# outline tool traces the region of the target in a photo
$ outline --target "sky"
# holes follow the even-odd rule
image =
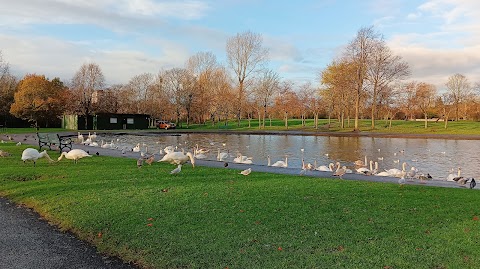
[[[227,66],[225,45],[228,39],[239,33],[249,31],[262,35],[264,47],[269,48],[269,67],[278,73],[281,78],[292,80],[299,85],[308,82],[319,85],[319,73],[340,54],[343,47],[353,39],[360,28],[372,26],[382,35],[393,52],[409,63],[412,72],[407,81],[413,81],[432,83],[440,90],[444,89],[449,76],[458,73],[465,75],[472,84],[480,82],[480,0],[344,0],[293,1],[273,0],[269,1],[253,0],[179,0],[175,1],[143,0],[0,0],[0,50],[12,73],[21,79],[25,74],[40,74],[52,79],[56,77],[68,83],[83,64],[93,62],[99,65],[105,77],[107,85],[126,83],[133,77],[146,72],[156,74],[162,70],[184,66],[189,57],[199,52],[213,52],[219,62]]]

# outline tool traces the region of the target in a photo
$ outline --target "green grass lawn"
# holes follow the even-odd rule
[[[173,165],[156,163],[137,169],[135,160],[100,156],[82,159],[75,165],[70,159],[50,164],[44,159],[39,160],[35,169],[32,163],[24,164],[19,158],[24,147],[0,143],[0,149],[10,152],[14,156],[0,158],[0,195],[34,209],[50,222],[65,230],[73,231],[78,237],[95,245],[101,252],[119,256],[127,261],[134,261],[149,268],[480,268],[480,211],[479,207],[480,197],[476,190],[417,186],[327,179],[251,172],[250,176],[242,176],[235,170],[185,166],[179,175],[170,175]],[[55,152],[49,152],[52,159],[60,155]]]
[[[345,119],[345,128],[340,128],[340,123],[335,119],[331,119],[330,125],[328,119],[319,119],[319,129],[314,129],[314,123],[312,119],[306,120],[306,125],[302,127],[302,123],[300,119],[289,119],[288,129],[284,125],[284,121],[279,119],[271,120],[271,127],[268,119],[266,123],[265,129],[258,129],[258,120],[251,120],[249,128],[248,120],[241,120],[239,127],[236,120],[230,120],[226,126],[223,121],[214,125],[210,123],[204,124],[191,124],[188,128],[184,122],[178,130],[205,131],[260,131],[264,130],[267,131],[284,131],[288,130],[293,131],[297,130],[315,133],[322,132],[348,133],[353,131],[354,124],[354,120],[350,120],[350,125]],[[392,121],[391,129],[388,122],[384,120],[377,120],[375,129],[371,129],[371,120],[360,120],[359,124],[361,132],[382,133],[417,134],[442,134],[465,135],[480,135],[480,122],[474,121],[453,121],[448,123],[448,128],[444,128],[444,122],[428,122],[428,128],[424,128],[424,122],[398,120]],[[8,128],[5,130],[0,131],[0,134],[12,134],[35,133],[36,128]],[[54,132],[69,131],[60,128],[40,128],[40,132]],[[135,130],[117,130],[124,132],[137,131]],[[157,132],[166,132],[163,129]],[[172,133],[172,130],[167,131]]]

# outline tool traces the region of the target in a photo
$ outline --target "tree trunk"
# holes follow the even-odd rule
[[[424,114],[425,118],[425,129],[428,128],[427,114],[426,113]]]
[[[288,130],[288,112],[285,112],[285,126]]]
[[[444,128],[447,129],[448,120],[448,116],[445,116],[444,119]]]

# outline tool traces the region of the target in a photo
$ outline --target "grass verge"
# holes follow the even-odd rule
[[[39,160],[35,169],[31,163],[24,164],[19,160],[24,147],[8,143],[0,145],[0,149],[10,152],[13,156],[0,158],[0,194],[18,203],[33,208],[49,221],[64,230],[73,231],[80,238],[93,244],[102,252],[136,262],[148,268],[480,268],[480,213],[478,192],[465,189],[455,189],[367,182],[325,179],[253,172],[248,176],[239,175],[235,170],[185,166],[179,175],[169,175],[172,165],[155,163],[138,169],[135,160],[102,156],[82,159],[76,165],[68,160],[50,164],[44,159]],[[58,157],[58,153],[50,152],[52,158]]]

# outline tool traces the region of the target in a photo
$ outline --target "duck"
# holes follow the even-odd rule
[[[190,151],[185,154],[181,152],[170,152],[166,154],[165,154],[162,159],[157,162],[167,162],[171,164],[175,164],[177,165],[182,164],[182,165],[189,161],[191,162],[193,169],[195,166],[195,160],[193,155]]]
[[[285,156],[285,161],[280,161],[282,160],[277,161],[274,163],[270,165],[270,157],[269,155],[267,156],[268,162],[268,166],[277,167],[282,167],[287,168],[288,166],[288,156]]]
[[[33,148],[25,148],[27,149],[23,150],[21,159],[24,163],[27,161],[33,161],[34,165],[35,168],[36,164],[36,162],[39,158],[46,157],[49,162],[53,162],[55,161],[51,159],[46,150],[40,152],[37,150]]]
[[[79,159],[86,157],[92,157],[92,155],[81,149],[73,149],[68,152],[62,152],[58,159],[58,161],[62,160],[64,156],[66,158],[74,161],[74,163],[77,163]]]

